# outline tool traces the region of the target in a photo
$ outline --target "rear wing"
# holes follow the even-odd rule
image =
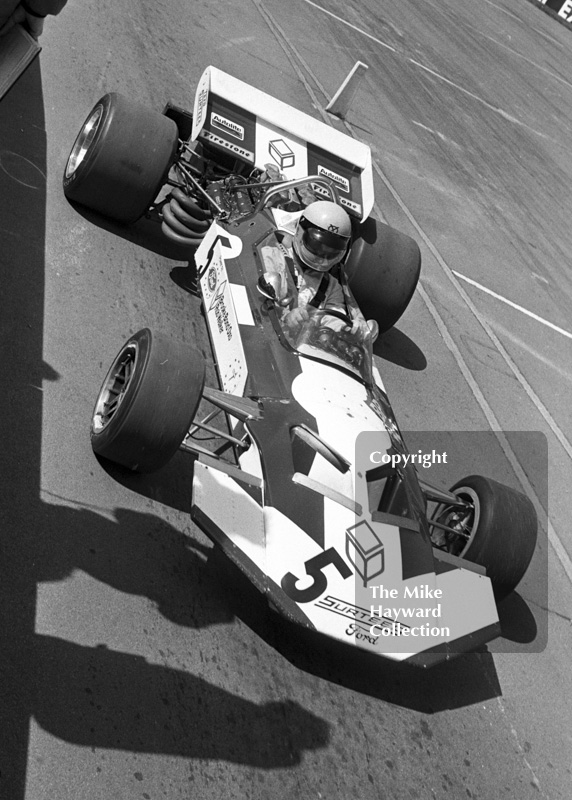
[[[340,202],[349,213],[363,221],[370,215],[374,199],[371,152],[368,146],[271,96],[209,65],[202,75],[196,90],[191,139],[204,141],[261,170],[268,164],[276,165],[288,180],[313,175],[320,175],[330,179],[337,188]]]

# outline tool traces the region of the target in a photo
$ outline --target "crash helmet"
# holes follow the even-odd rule
[[[351,221],[347,212],[334,202],[320,200],[312,203],[307,207],[299,219],[293,242],[293,248],[295,253],[304,266],[320,272],[325,272],[329,270],[344,258],[351,240]]]

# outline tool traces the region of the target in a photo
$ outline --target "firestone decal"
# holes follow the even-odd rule
[[[353,211],[357,214],[361,214],[361,205],[341,196],[339,199],[341,205],[347,207]]]
[[[201,137],[235,153],[239,155],[247,161],[254,162],[254,153],[251,152],[217,135],[210,131],[202,129],[201,133]]]

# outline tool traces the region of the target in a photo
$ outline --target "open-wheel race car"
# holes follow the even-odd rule
[[[163,113],[148,110],[117,94],[106,95],[90,113],[73,146],[63,178],[67,198],[127,225],[145,215],[159,224],[168,238],[192,252],[219,385],[206,387],[204,358],[194,348],[144,328],[127,341],[112,363],[97,398],[91,424],[91,442],[95,453],[133,471],[156,471],[180,449],[194,456],[192,518],[267,597],[271,606],[288,619],[373,653],[426,666],[478,647],[500,634],[497,601],[515,588],[527,570],[535,547],[537,523],[533,504],[518,491],[481,476],[466,477],[447,492],[420,480],[397,424],[371,351],[375,334],[389,330],[404,313],[415,290],[420,270],[420,249],[410,237],[372,218],[373,186],[370,147],[210,66],[199,81],[192,113],[168,103]],[[333,271],[346,299],[344,314],[315,306],[293,326],[288,319],[297,291],[289,246],[307,209],[324,200],[343,208],[351,221],[351,245]],[[204,434],[219,440],[213,450],[203,447]]]

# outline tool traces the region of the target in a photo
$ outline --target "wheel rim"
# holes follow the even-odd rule
[[[97,133],[103,117],[103,105],[96,106],[80,132],[72,148],[65,170],[65,177],[68,178],[72,176],[84,159],[92,144]]]
[[[118,354],[105,379],[96,402],[92,422],[92,429],[95,434],[100,433],[111,423],[127,393],[134,371],[138,353],[138,346],[134,343],[130,343]]]
[[[431,519],[455,529],[456,533],[445,531],[430,524],[430,534],[433,544],[437,547],[457,556],[462,557],[467,553],[474,539],[480,521],[480,505],[477,493],[471,487],[459,487],[453,491],[459,499],[468,504],[467,508],[460,508],[446,504],[442,504],[437,507]]]

